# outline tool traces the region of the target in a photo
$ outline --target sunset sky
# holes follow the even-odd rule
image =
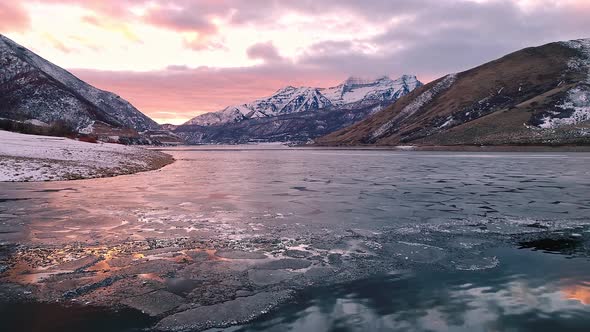
[[[97,87],[115,92],[160,123],[181,123],[193,116],[268,95],[284,85],[333,86],[352,75],[368,78],[384,75],[395,77],[405,73],[417,75],[420,80],[427,82],[449,72],[464,70],[521,48],[561,40],[590,37],[590,0],[584,0],[315,0],[53,0],[0,0],[0,32]]]

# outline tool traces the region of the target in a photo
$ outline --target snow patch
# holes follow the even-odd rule
[[[578,50],[580,52],[580,56],[571,59],[568,63],[568,67],[573,70],[585,70],[588,74],[586,82],[590,84],[590,39],[581,39],[577,40],[562,42],[567,47]]]
[[[30,119],[25,121],[24,122],[24,123],[31,124],[37,126],[46,127],[50,125],[42,121],[35,119]]]
[[[84,134],[91,134],[94,130],[94,121],[93,121],[88,125],[78,130],[79,133]]]
[[[590,121],[590,94],[588,90],[581,87],[576,87],[568,91],[566,99],[562,104],[556,105],[556,107],[566,110],[574,110],[569,117],[558,117],[562,112],[549,112],[553,114],[545,116],[542,120],[544,122],[538,126],[542,128],[551,129],[566,125],[574,125],[586,121]]]
[[[451,117],[441,125],[440,124],[439,129],[441,129],[451,125],[453,123],[454,119]]]
[[[76,178],[85,178],[100,177],[108,175],[126,174],[133,170],[150,170],[149,160],[160,154],[156,152],[134,147],[115,144],[98,143],[94,144],[58,137],[28,135],[4,131],[0,130],[0,181],[38,181],[61,180]]]

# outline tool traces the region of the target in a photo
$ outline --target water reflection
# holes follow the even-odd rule
[[[126,309],[113,312],[108,310],[74,304],[62,306],[51,303],[6,303],[0,302],[1,321],[3,331],[51,332],[77,332],[81,331],[90,332],[141,332],[154,323],[153,319],[135,310]]]
[[[298,303],[286,306],[276,313],[249,325],[227,330],[229,331],[441,331],[586,331],[590,323],[590,283],[585,281],[590,271],[590,265],[584,260],[573,260],[560,256],[552,257],[540,252],[520,251],[507,248],[493,251],[505,263],[497,269],[474,272],[446,271],[429,271],[397,272],[392,275],[330,287],[311,290],[300,297]]]
[[[564,297],[568,299],[577,301],[585,305],[590,305],[590,282],[587,281],[580,284],[565,286],[562,290]]]

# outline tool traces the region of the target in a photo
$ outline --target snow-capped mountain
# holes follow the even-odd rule
[[[387,76],[383,76],[374,80],[365,80],[355,77],[351,77],[338,86],[320,90],[324,96],[329,99],[332,104],[338,106],[357,103],[371,104],[377,102],[386,102],[396,100],[423,84],[417,80],[416,76],[410,75],[404,75],[394,81]]]
[[[220,111],[201,115],[174,129],[174,133],[183,138],[186,142],[194,144],[207,143],[243,143],[251,141],[292,141],[303,142],[329,133],[362,120],[393,103],[422,84],[413,75],[405,75],[395,80],[385,76],[372,80],[367,80],[351,77],[340,84],[331,88],[298,87],[288,86],[277,91],[269,97],[256,100],[250,103],[228,107]]]
[[[343,108],[350,109],[370,106],[387,105],[416,88],[422,85],[414,75],[405,75],[395,80],[385,76],[372,80],[367,80],[351,77],[342,83],[334,87],[328,88],[300,87],[287,86],[279,90],[269,97],[256,100],[250,103],[228,107],[220,111],[200,115],[188,121],[183,125],[213,126],[237,122],[249,119],[269,117],[295,113],[322,110],[330,108],[334,109]]]
[[[140,131],[158,128],[157,123],[139,111],[128,102],[113,93],[98,89],[82,81],[67,71],[53,64],[4,36],[0,34],[0,117],[18,120],[36,120],[46,123],[61,121],[65,122],[78,131],[87,131],[92,129],[94,124],[106,125],[116,128],[128,128]]]

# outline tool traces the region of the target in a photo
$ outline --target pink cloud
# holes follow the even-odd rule
[[[164,8],[159,8],[150,11],[145,18],[146,21],[154,25],[163,27],[174,30],[183,31],[193,31],[207,34],[214,33],[217,31],[216,27],[206,16],[180,9]]]
[[[104,0],[100,1],[88,0],[47,0],[50,2],[71,4],[87,8],[95,12],[96,16],[88,16],[84,18],[85,22],[104,28],[126,25],[135,22],[142,22],[154,26],[178,32],[187,32],[196,34],[195,38],[185,38],[184,43],[185,47],[196,50],[225,48],[224,44],[214,38],[218,33],[218,28],[213,22],[213,18],[222,15],[226,15],[230,9],[224,1],[215,1],[203,0],[199,1],[181,0],[174,0],[158,3],[158,6],[149,9],[145,15],[137,16],[130,10],[132,6],[142,6],[151,2],[147,0],[138,0],[134,1],[126,0]]]
[[[227,50],[228,48],[220,41],[215,40],[209,35],[203,35],[201,34],[196,37],[198,38],[192,39],[184,38],[183,45],[187,48],[198,51],[201,50]]]
[[[128,9],[134,5],[141,5],[150,1],[147,0],[41,0],[46,3],[63,4],[77,6],[86,8],[101,14],[116,18],[128,18],[132,15]]]
[[[266,62],[271,62],[283,60],[279,53],[278,49],[275,47],[271,41],[264,43],[260,43],[253,45],[247,49],[247,55],[252,59],[260,59]]]
[[[179,32],[193,33],[193,38],[184,37],[184,43],[185,47],[195,50],[218,49],[223,49],[226,47],[220,40],[213,38],[218,35],[218,26],[213,21],[214,18],[224,13],[224,11],[220,10],[219,1],[179,1],[167,3],[167,6],[160,6],[150,9],[142,19],[144,23]]]
[[[25,30],[29,27],[30,23],[29,18],[25,10],[20,6],[19,2],[14,1],[4,1],[0,3],[0,31],[7,32],[20,32]]]

